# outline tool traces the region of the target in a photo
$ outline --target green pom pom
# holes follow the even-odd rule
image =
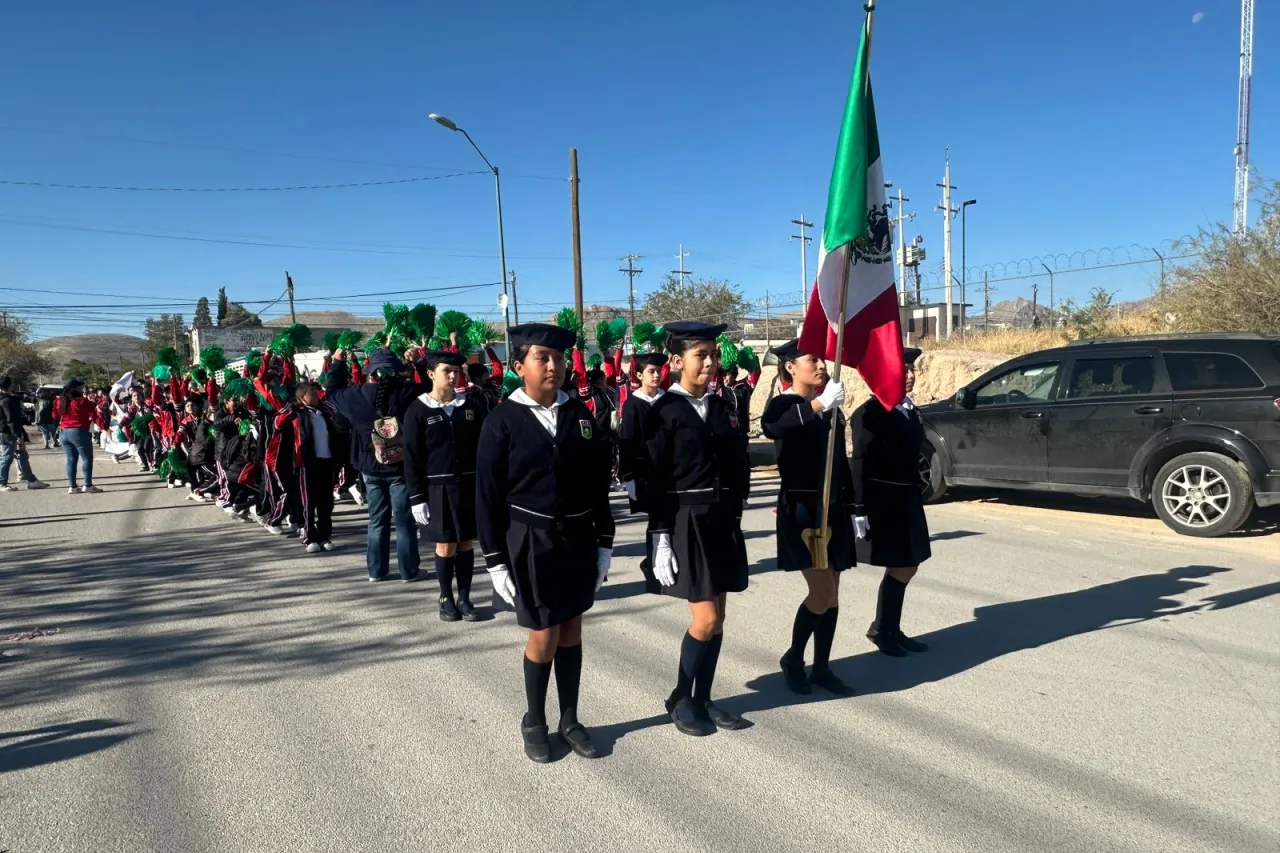
[[[473,320],[468,332],[469,341],[474,349],[479,349],[501,338],[500,332],[494,326],[484,321]]]
[[[247,436],[251,431],[253,427],[252,421],[248,419],[243,419],[239,425],[238,430],[240,436]]]
[[[117,428],[115,435],[115,441],[118,443],[123,443],[127,442],[127,437],[125,433],[122,428]]]
[[[753,373],[761,369],[759,359],[753,348],[749,346],[744,346],[739,349],[737,362],[737,366],[748,373]]]
[[[384,303],[383,310],[383,314],[385,322],[384,331],[390,331],[394,329],[404,329],[408,324],[410,310],[407,306],[402,304]]]
[[[347,330],[338,335],[337,348],[349,352],[357,350],[364,338],[364,333],[357,330]]]
[[[574,309],[566,307],[558,312],[555,319],[555,324],[574,333],[577,347],[583,351],[586,347],[586,334],[584,321],[579,317]]]
[[[589,371],[602,367],[603,363],[603,357],[599,354],[592,354],[587,358],[586,365]]]
[[[149,425],[154,419],[152,415],[143,413],[137,416],[130,421],[130,429],[135,436],[146,433],[150,431]]]
[[[728,336],[723,334],[718,337],[716,342],[719,346],[720,352],[721,365],[726,370],[737,365],[738,355],[738,347]]]
[[[601,352],[607,354],[620,345],[625,338],[626,326],[625,318],[616,318],[612,320],[603,320],[598,323],[596,329],[596,343]]]
[[[508,396],[521,388],[523,383],[519,376],[508,369],[503,376],[503,397]]]
[[[313,345],[313,332],[304,324],[292,324],[280,332],[272,341],[269,347],[270,351],[285,358],[292,358],[300,351],[310,349]]]
[[[408,311],[408,325],[412,338],[417,342],[424,345],[434,336],[435,332],[437,310],[434,305],[420,303]]]
[[[335,352],[339,347],[339,341],[340,333],[333,331],[324,334],[322,341],[322,348],[329,353]]]
[[[163,347],[157,353],[156,360],[156,364],[168,367],[171,371],[178,370],[180,371],[182,366],[182,360],[180,355],[176,349],[172,347]]]
[[[387,341],[387,334],[385,330],[370,335],[368,339],[364,344],[363,351],[367,353],[371,353],[384,347]]]
[[[152,371],[152,376],[158,381],[163,383],[170,381],[172,375],[171,368],[164,364],[157,364]]]
[[[636,352],[647,351],[659,348],[655,334],[657,327],[653,322],[643,321],[636,324],[632,333],[633,344]]]
[[[238,378],[232,380],[226,384],[220,395],[220,399],[228,399],[236,401],[242,401],[249,398],[250,395],[254,393],[254,385],[252,380],[245,378]]]
[[[215,373],[224,369],[227,363],[227,359],[223,348],[217,345],[211,345],[204,348],[200,351],[199,362],[201,367],[206,371],[210,373]]]
[[[175,449],[171,449],[167,453],[156,470],[157,475],[162,479],[168,479],[173,476],[184,476],[188,474],[188,469],[179,451]]]
[[[251,374],[256,375],[259,371],[262,363],[263,357],[262,353],[256,350],[251,350],[246,356],[246,364]]]
[[[456,333],[460,341],[466,337],[472,324],[471,318],[462,311],[450,310],[442,313],[436,322],[435,337],[448,340],[451,333]]]

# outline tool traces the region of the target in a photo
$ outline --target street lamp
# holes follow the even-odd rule
[[[510,334],[510,315],[507,274],[505,259],[505,244],[499,169],[491,163],[467,132],[450,119],[440,114],[431,113],[428,118],[448,130],[461,133],[476,151],[494,176],[497,208],[497,217],[502,283],[502,305],[504,328],[505,358],[509,361],[511,357]]]
[[[967,313],[964,305],[967,280],[967,226],[966,215],[968,207],[977,204],[977,199],[972,199],[962,202],[961,206],[962,226],[962,260],[961,283],[961,313]]]

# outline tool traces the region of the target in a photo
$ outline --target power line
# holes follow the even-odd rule
[[[264,187],[149,187],[69,184],[49,182],[6,180],[0,178],[0,185],[42,188],[131,192],[180,193],[229,193],[252,192],[277,192],[358,188],[416,183],[487,173],[478,171],[468,171],[435,176],[420,176],[376,181],[354,182],[332,184]]]

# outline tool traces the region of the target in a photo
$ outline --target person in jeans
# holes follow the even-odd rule
[[[15,487],[9,485],[9,475],[12,463],[17,458],[20,476],[30,490],[47,488],[46,484],[39,481],[32,472],[26,447],[25,416],[20,395],[15,393],[11,377],[5,376],[0,379],[0,492],[16,491]]]
[[[36,410],[36,425],[44,439],[45,449],[60,448],[61,444],[57,431],[57,423],[53,416],[54,398],[51,392],[41,391],[38,398]]]
[[[411,510],[401,446],[388,447],[392,455],[383,454],[385,462],[379,460],[374,448],[373,433],[375,419],[394,418],[401,424],[410,404],[427,389],[408,380],[403,362],[389,350],[379,349],[372,354],[364,371],[372,380],[356,387],[350,384],[345,351],[339,350],[333,354],[325,397],[351,424],[351,461],[362,476],[366,486],[369,513],[367,547],[367,567],[370,581],[381,581],[388,577],[392,519],[396,528],[396,546],[400,575],[404,582],[416,581],[420,575],[420,559],[415,521]]]
[[[93,445],[89,427],[94,424],[102,428],[106,427],[99,408],[83,395],[83,383],[78,380],[72,380],[65,385],[62,395],[55,401],[54,416],[61,429],[62,443],[66,460],[66,474],[69,486],[69,493],[100,493],[101,489],[93,485]],[[83,473],[84,485],[77,489],[76,470],[78,460]]]

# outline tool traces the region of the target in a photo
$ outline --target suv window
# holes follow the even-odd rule
[[[975,392],[975,406],[987,406],[1020,403],[1026,401],[1048,401],[1059,366],[1058,362],[1025,365],[1003,373],[979,387]]]
[[[1154,359],[1149,356],[1077,359],[1073,368],[1066,396],[1070,399],[1079,399],[1102,396],[1148,394],[1153,391],[1155,378]]]
[[[1263,387],[1263,382],[1248,364],[1237,356],[1219,353],[1165,353],[1165,360],[1173,390],[1185,392],[1192,391],[1256,389]]]

